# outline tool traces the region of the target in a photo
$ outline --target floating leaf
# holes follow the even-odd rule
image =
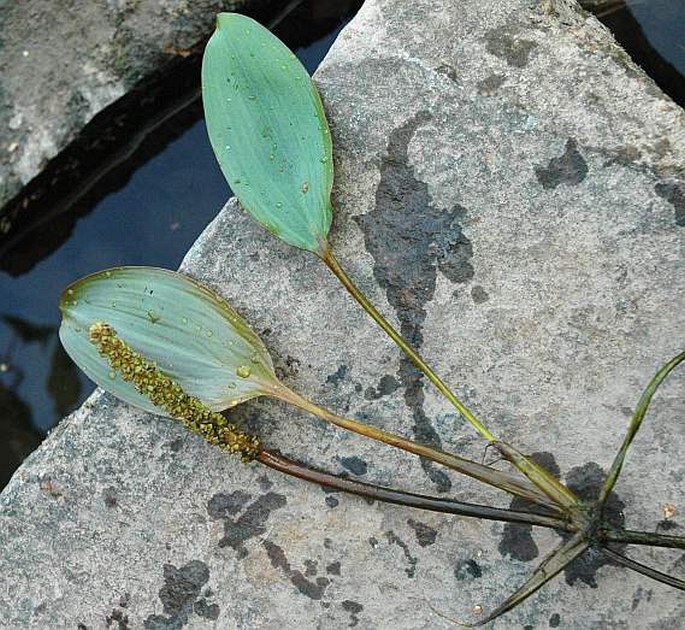
[[[244,208],[264,227],[289,244],[309,251],[320,252],[326,239],[332,218],[330,198],[333,179],[331,138],[319,95],[308,73],[291,51],[266,29],[251,19],[237,14],[220,13],[217,20],[217,29],[210,39],[204,53],[202,72],[202,89],[206,123],[211,143],[225,177]]]
[[[75,282],[64,291],[60,303],[63,319],[60,329],[60,338],[69,355],[90,378],[105,389],[130,403],[152,412],[167,415],[111,369],[107,359],[99,354],[89,338],[89,330],[94,323],[104,322],[116,329],[120,338],[156,365],[159,370],[181,385],[188,394],[199,399],[215,412],[268,392],[276,380],[270,356],[260,339],[226,301],[213,292],[179,273],[151,267],[120,267],[99,272]]]

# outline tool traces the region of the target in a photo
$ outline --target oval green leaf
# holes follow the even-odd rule
[[[250,18],[233,13],[220,13],[217,20],[217,28],[205,48],[202,70],[202,91],[206,123],[211,143],[223,173],[242,206],[264,227],[289,244],[313,252],[321,251],[331,225],[332,213],[330,198],[333,176],[331,137],[319,95],[308,73],[291,51],[266,29]]]
[[[106,357],[101,356],[89,339],[89,329],[95,322],[104,322],[113,327],[120,338],[183,388],[186,393],[197,398],[212,410],[219,411],[268,392],[276,380],[270,356],[262,341],[224,299],[200,284],[177,272],[151,267],[118,267],[96,273],[75,282],[63,292],[60,303],[63,318],[59,333],[61,341],[70,357],[95,383],[123,400],[153,413],[168,415],[135,390],[132,384],[124,381],[111,368]]]

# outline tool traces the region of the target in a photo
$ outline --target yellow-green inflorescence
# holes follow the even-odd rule
[[[159,371],[156,366],[130,347],[119,337],[113,327],[103,322],[96,322],[89,328],[89,338],[101,355],[107,358],[112,369],[118,373],[123,380],[132,383],[139,392],[145,396],[156,406],[164,410],[171,416],[182,421],[187,428],[203,436],[208,442],[232,453],[239,453],[244,463],[253,460],[258,454],[261,447],[259,438],[241,431],[219,413],[211,411],[200,400],[185,393],[181,386]]]

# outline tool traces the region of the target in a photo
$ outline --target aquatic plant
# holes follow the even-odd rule
[[[652,378],[638,403],[625,438],[611,466],[598,499],[588,505],[546,469],[497,436],[450,389],[416,350],[399,334],[349,277],[335,256],[328,238],[333,211],[330,198],[333,176],[331,136],[318,92],[300,62],[277,38],[249,18],[234,14],[219,14],[216,31],[207,45],[202,70],[203,96],[209,137],[225,177],[244,209],[275,236],[320,258],[361,306],[457,410],[516,469],[502,471],[418,443],[324,409],[283,385],[276,377],[265,345],[225,300],[182,274],[153,268],[125,267],[108,270],[76,282],[65,291],[60,305],[64,316],[60,334],[66,350],[91,378],[107,390],[141,408],[177,418],[217,446],[305,479],[385,501],[419,508],[554,528],[564,533],[564,542],[548,555],[521,587],[476,625],[487,623],[523,601],[590,548],[637,572],[683,590],[685,581],[637,562],[617,551],[616,542],[685,549],[685,538],[621,529],[605,513],[606,503],[619,476],[629,448],[661,383],[685,357],[684,351],[666,363]],[[256,436],[247,435],[217,412],[257,396],[270,396],[304,409],[325,421],[429,459],[531,502],[529,511],[513,511],[413,494],[349,480],[307,467],[264,449]]]

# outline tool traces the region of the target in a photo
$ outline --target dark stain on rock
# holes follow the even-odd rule
[[[592,502],[598,498],[606,476],[601,467],[596,462],[589,462],[582,466],[571,469],[566,477],[566,485],[585,502]],[[604,565],[616,564],[607,558],[597,549],[591,548],[571,563],[565,570],[565,577],[568,584],[572,585],[578,580],[594,588],[597,588],[596,571]],[[605,521],[614,528],[622,529],[626,523],[623,512],[625,505],[613,491],[609,496],[605,505],[604,514]],[[617,545],[613,548],[620,553],[626,545]],[[560,533],[563,539],[567,540],[571,534],[565,533]]]
[[[538,557],[539,550],[532,536],[532,526],[527,524],[505,523],[502,538],[497,548],[503,556],[507,556],[517,560],[528,562]],[[560,470],[552,453],[540,452],[530,455],[531,459],[545,468],[553,475],[558,478],[560,474]],[[514,497],[510,504],[512,510],[524,510],[532,508],[537,504],[519,497]]]
[[[649,602],[651,601],[653,592],[651,589],[645,590],[644,591],[642,587],[638,587],[633,597],[631,604],[631,611],[635,611],[643,600]]]
[[[498,88],[504,83],[506,79],[503,75],[497,74],[492,74],[478,82],[477,87],[478,93],[485,96],[494,96],[497,92]]]
[[[455,83],[459,83],[457,73],[454,67],[448,64],[444,63],[436,68],[436,72],[445,76],[451,81]]]
[[[393,393],[400,387],[400,384],[394,376],[390,375],[384,375],[380,380],[377,387],[369,387],[365,390],[364,395],[367,400],[376,400]]]
[[[675,213],[675,222],[678,227],[685,227],[685,184],[676,182],[660,182],[655,185],[655,192],[661,197],[673,205]]]
[[[463,580],[477,579],[482,577],[482,570],[479,564],[474,559],[467,559],[458,563],[454,570],[455,579],[462,581]]]
[[[159,598],[163,605],[163,615],[150,615],[144,622],[145,630],[166,630],[177,629],[187,624],[191,613],[195,611],[195,605],[203,586],[209,579],[209,569],[203,561],[194,560],[179,568],[171,564],[164,565],[164,577],[165,583],[159,592]],[[218,605],[215,610],[218,619]]]
[[[213,603],[209,603],[205,598],[201,598],[194,603],[193,608],[194,612],[199,616],[214,621],[218,619],[220,612],[219,604]]]
[[[301,364],[300,360],[287,354],[284,361],[278,361],[274,368],[275,373],[279,380],[287,380],[295,378],[299,375],[299,371]]]
[[[537,46],[536,42],[517,37],[516,35],[509,31],[498,28],[489,31],[485,38],[487,51],[496,56],[503,59],[511,66],[521,68],[526,66],[529,62],[530,54]]]
[[[540,166],[535,166],[534,170],[539,183],[546,189],[553,189],[562,184],[569,185],[576,185],[582,182],[585,178],[588,172],[587,164],[577,147],[577,143],[573,138],[569,138],[566,143],[565,152],[560,157],[552,158],[546,167]]]
[[[414,530],[418,544],[422,547],[430,546],[436,542],[437,531],[433,528],[424,523],[412,519],[408,519],[407,524]]]
[[[554,613],[550,616],[549,621],[549,625],[551,628],[555,628],[560,626],[561,620],[560,616],[558,613]]]
[[[360,458],[356,456],[352,456],[348,457],[344,457],[339,459],[342,466],[347,470],[353,474],[358,476],[362,476],[366,474],[368,470],[368,466],[367,462]]]
[[[115,508],[118,504],[116,489],[112,487],[108,487],[103,490],[103,497],[105,506],[109,508]]]
[[[219,493],[214,495],[209,501],[207,505],[207,513],[214,519],[224,518],[237,514],[251,498],[250,495],[241,491],[237,491],[230,493]]]
[[[481,304],[489,300],[489,295],[483,287],[479,285],[472,286],[471,296],[475,304]]]
[[[305,576],[310,577],[317,575],[318,569],[317,570],[318,565],[317,562],[312,560],[305,560],[304,565],[305,563]]]
[[[246,558],[248,552],[244,545],[245,541],[266,533],[266,523],[272,511],[284,507],[287,503],[286,496],[269,491],[251,503],[247,504],[251,497],[242,491],[236,491],[229,494],[220,493],[211,498],[207,507],[208,514],[215,519],[224,519],[224,536],[219,542],[219,547],[230,547],[236,551],[238,559]],[[237,518],[232,517],[245,507],[241,515]]]
[[[389,543],[399,546],[402,550],[410,566],[404,570],[406,574],[409,578],[414,578],[416,573],[417,558],[411,555],[407,544],[401,539],[391,530],[385,533],[385,535]]]
[[[258,482],[261,490],[265,492],[270,491],[273,486],[273,484],[267,475],[263,475],[259,477]]]
[[[353,600],[343,600],[342,605],[343,609],[350,614],[350,622],[348,627],[354,627],[358,625],[359,621],[358,615],[364,610],[364,606],[357,602]]]
[[[183,440],[180,438],[176,438],[170,442],[169,441],[168,446],[171,451],[175,453],[179,452],[183,446]]]
[[[348,367],[342,363],[335,372],[327,376],[326,383],[331,385],[336,386],[345,379],[348,373]]]
[[[380,181],[376,191],[375,208],[367,214],[356,218],[364,234],[366,248],[374,259],[374,275],[386,294],[400,321],[400,333],[418,350],[423,342],[422,327],[426,317],[426,306],[434,295],[438,269],[453,283],[465,283],[473,277],[472,246],[463,233],[460,223],[466,210],[458,205],[448,211],[443,211],[433,205],[425,183],[417,179],[413,167],[408,164],[408,148],[414,134],[419,126],[431,118],[426,112],[418,114],[390,135],[387,151],[381,166]],[[404,398],[413,415],[414,423],[413,430],[418,441],[437,448],[441,448],[441,441],[424,409],[423,376],[408,358],[402,355],[398,377],[405,390]],[[439,491],[446,492],[452,487],[449,477],[430,462],[422,459],[422,466]]]
[[[325,497],[325,501],[326,505],[330,508],[334,508],[338,506],[339,504],[339,499],[334,496],[330,495],[329,495]]]
[[[671,531],[680,527],[680,526],[675,520],[669,519],[662,519],[657,525],[656,530],[662,532],[666,532]]]
[[[326,566],[326,572],[331,575],[341,576],[341,564],[339,561],[335,561]]]
[[[317,577],[315,581],[310,580],[301,571],[292,569],[283,549],[278,545],[265,539],[262,543],[266,551],[272,566],[283,571],[300,593],[314,600],[320,600],[325,590],[330,583],[330,579],[323,577]]]
[[[633,166],[639,161],[642,155],[639,149],[633,145],[627,144],[618,147],[611,152],[611,157],[602,164],[606,167],[614,164],[618,164],[622,166]]]
[[[115,627],[119,630],[129,630],[129,619],[123,610],[118,608],[113,610],[105,619],[107,628]]]

